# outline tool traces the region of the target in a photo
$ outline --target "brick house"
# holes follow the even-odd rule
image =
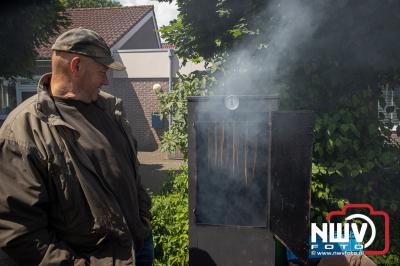
[[[122,98],[128,119],[131,123],[134,134],[138,140],[139,150],[153,151],[158,148],[161,135],[167,128],[168,124],[158,120],[155,114],[158,110],[158,101],[152,86],[159,83],[163,91],[168,91],[169,87],[173,82],[180,65],[179,61],[170,47],[162,45],[159,34],[153,6],[149,5],[140,6],[100,8],[72,9],[68,11],[72,24],[67,28],[83,27],[96,31],[102,36],[110,47],[113,57],[123,62],[126,67],[126,71],[110,71],[109,76],[110,84],[103,89],[118,97]],[[0,125],[11,110],[22,101],[36,93],[36,84],[41,75],[51,71],[51,45],[38,47],[38,57],[36,67],[33,71],[31,79],[19,77],[9,82],[0,78]],[[189,65],[179,71],[184,73],[193,70],[193,66]],[[54,43],[56,38],[52,38],[49,43]]]

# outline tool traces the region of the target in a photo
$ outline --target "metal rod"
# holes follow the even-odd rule
[[[208,170],[209,172],[210,168],[210,164],[211,158],[210,159],[211,155],[210,153],[211,147],[211,142],[210,129],[208,126],[207,131],[207,160],[208,166],[207,164]]]
[[[247,152],[248,144],[247,146],[248,129],[248,121],[246,121],[246,129],[244,141],[245,148],[244,149],[244,170],[245,184],[246,188],[248,186],[248,182],[247,169]]]
[[[237,133],[236,146],[236,150],[235,154],[236,160],[236,166],[238,170],[238,172],[240,171],[239,164],[239,153],[241,145],[240,136],[240,126],[239,128],[239,132]]]
[[[223,167],[223,154],[224,138],[224,122],[220,123],[222,124],[222,128],[221,132],[222,130],[221,137],[221,142],[220,157],[221,167]]]
[[[266,203],[267,209],[267,217],[271,217],[271,181],[271,168],[272,148],[272,112],[269,112],[268,119],[268,129],[267,127],[268,141],[267,147],[268,149],[268,157],[269,159],[267,163],[268,163],[267,170],[268,171],[267,176],[268,177],[267,182],[267,205]],[[266,219],[267,223],[267,228],[269,228],[270,224],[270,218]]]
[[[214,166],[217,166],[218,154],[218,141],[217,126],[217,122],[215,122],[214,125]]]
[[[235,141],[234,143],[235,137],[234,135],[235,131],[235,125],[236,124],[232,123],[232,168],[233,172],[232,174],[234,177],[235,173]]]
[[[168,91],[169,95],[172,91],[173,89],[173,79],[174,75],[173,71],[174,65],[174,59],[173,61],[174,55],[174,50],[172,49],[168,49],[169,65],[169,72],[168,87]],[[171,130],[172,122],[172,115],[170,112],[168,115],[168,129]]]
[[[255,142],[255,146],[254,157],[253,168],[252,179],[256,178],[255,177],[256,167],[257,156],[258,150],[258,137],[256,134],[255,138],[256,138]]]

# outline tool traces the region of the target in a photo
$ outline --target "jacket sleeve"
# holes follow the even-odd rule
[[[0,142],[0,246],[4,252],[16,262],[21,265],[85,265],[84,260],[76,257],[74,252],[62,241],[58,241],[48,222],[48,217],[47,212],[49,200],[46,187],[45,178],[47,174],[47,166],[40,156],[31,149],[13,141],[2,139]]]
[[[137,157],[137,144],[136,139],[134,139],[135,145],[135,158],[136,164],[135,168],[136,168],[137,181],[137,185],[139,200],[139,213],[141,217],[147,219],[146,223],[147,222],[150,222],[151,218],[151,211],[150,213],[151,205],[151,200],[147,192],[143,186],[141,182],[141,176],[139,170],[140,164]]]
[[[133,135],[130,123],[126,117],[126,113],[122,105],[122,101],[119,99],[116,105],[120,111],[120,115],[118,121],[121,125],[127,136],[130,142],[133,149],[134,163],[136,174],[137,187],[139,200],[139,213],[142,219],[144,218],[146,223],[150,223],[151,217],[151,211],[150,213],[151,205],[151,200],[147,192],[144,188],[142,184],[139,169],[140,164],[137,157],[137,140]]]
[[[140,180],[140,174],[138,174],[138,185],[139,205],[139,212],[140,216],[147,219],[149,221],[147,221],[148,223],[151,219],[151,215],[150,211],[151,207],[151,200],[147,192],[143,187]]]

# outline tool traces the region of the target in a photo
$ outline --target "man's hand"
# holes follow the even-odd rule
[[[149,218],[145,217],[141,217],[142,221],[143,221],[151,228],[152,228],[151,221]]]

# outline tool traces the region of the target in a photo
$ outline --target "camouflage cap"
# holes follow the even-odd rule
[[[121,63],[114,60],[112,57],[110,49],[102,37],[95,32],[91,30],[85,29],[80,27],[68,31],[60,35],[55,42],[51,49],[57,51],[61,51],[80,54],[88,56],[95,60],[95,61],[108,67],[117,70],[124,70],[125,66]]]

